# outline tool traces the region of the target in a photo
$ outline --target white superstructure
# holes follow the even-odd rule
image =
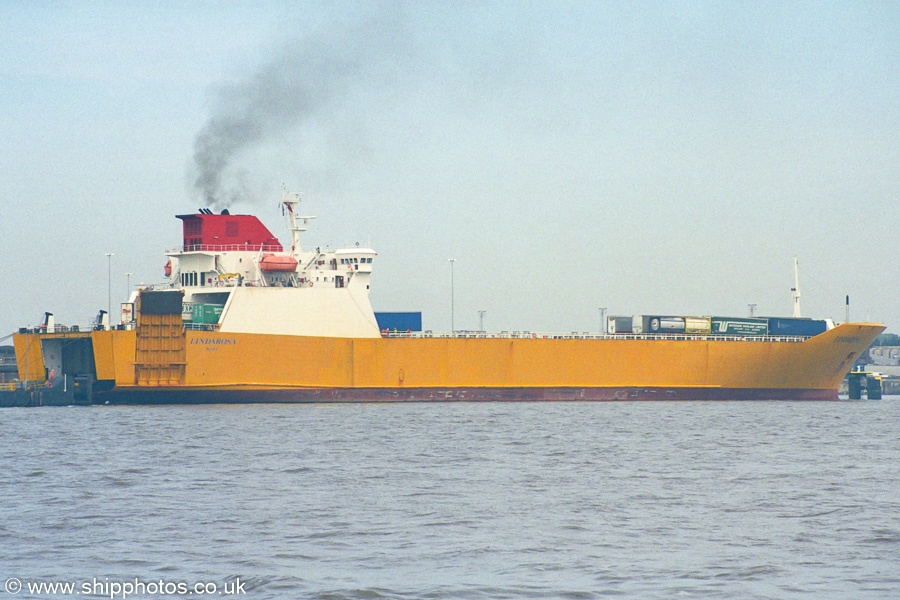
[[[184,291],[184,318],[189,327],[227,332],[335,337],[379,337],[380,333],[368,296],[375,250],[360,247],[304,251],[300,243],[300,233],[306,231],[310,217],[297,217],[294,212],[300,198],[285,196],[282,201],[291,232],[291,248],[287,252],[256,217],[246,215],[214,214],[206,209],[195,215],[179,215],[184,222],[184,245],[166,253],[170,260],[166,267],[170,287]]]

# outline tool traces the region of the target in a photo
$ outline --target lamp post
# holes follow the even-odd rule
[[[601,307],[599,308],[600,316],[600,332],[601,336],[603,334],[605,330],[604,326],[605,316],[607,309],[606,307]]]
[[[749,311],[749,315],[752,319],[754,316],[755,310],[758,304],[754,303],[750,303],[751,304],[748,304]]]
[[[105,254],[108,259],[108,308],[107,315],[111,327],[111,258],[114,254],[109,252]]]
[[[131,289],[130,282],[130,278],[132,274],[133,273],[127,272],[125,274],[127,278],[126,297],[126,303],[130,298],[130,287]]]
[[[483,323],[484,321],[484,316],[487,312],[484,310],[480,310],[478,311],[479,315],[479,331],[481,332],[485,332]]]
[[[457,259],[453,258],[449,259],[451,270],[451,335],[455,334],[454,309],[454,264]]]

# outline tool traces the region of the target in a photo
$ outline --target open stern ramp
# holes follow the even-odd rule
[[[137,336],[135,346],[134,385],[142,387],[161,387],[184,385],[185,381],[186,355],[185,333],[182,321],[182,305],[183,293],[179,291],[144,291],[139,295]]]

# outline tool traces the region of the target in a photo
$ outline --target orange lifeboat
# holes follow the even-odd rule
[[[167,277],[170,277],[172,272],[172,263],[170,259],[166,264],[164,268],[164,272]]]
[[[291,272],[295,271],[298,263],[296,259],[288,256],[279,256],[272,254],[265,254],[260,262],[260,268],[266,272]]]

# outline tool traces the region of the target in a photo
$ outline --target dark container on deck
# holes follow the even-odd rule
[[[375,317],[380,330],[399,331],[405,332],[408,331],[422,331],[422,312],[376,312]]]
[[[809,337],[817,335],[826,331],[827,326],[824,320],[817,320],[798,318],[769,318],[768,322],[769,336],[804,336]]]

